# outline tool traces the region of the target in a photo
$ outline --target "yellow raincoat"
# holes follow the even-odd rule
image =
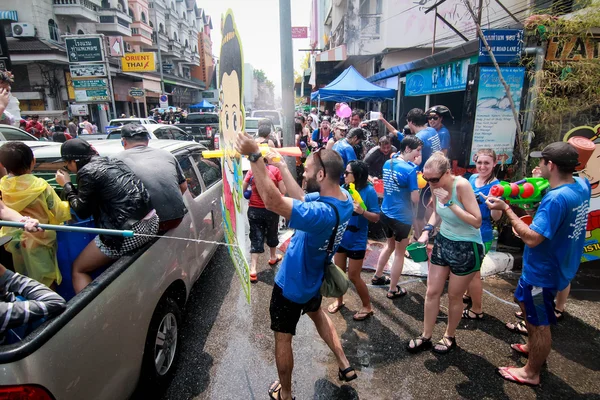
[[[31,174],[26,174],[19,176],[4,176],[0,181],[0,190],[2,194],[2,199],[7,206],[27,216],[38,219],[40,223],[59,224],[71,219],[68,201],[62,201],[46,181]],[[10,227],[3,227],[0,231],[0,236],[13,236],[13,240],[4,247],[13,255],[14,266],[16,271],[48,286],[54,283],[61,284],[62,278],[58,266],[56,256],[57,245],[55,231],[46,231],[33,233]]]

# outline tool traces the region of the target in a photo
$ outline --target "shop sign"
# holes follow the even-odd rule
[[[91,102],[110,101],[110,97],[107,89],[89,90],[75,90],[75,100],[78,102]]]
[[[104,61],[100,37],[92,37],[90,38],[66,38],[65,41],[68,58],[70,63],[93,62],[99,62]]]
[[[474,165],[474,156],[481,148],[493,149],[498,156],[499,162],[512,163],[516,132],[516,123],[514,119],[509,99],[494,67],[480,67],[476,112],[470,158],[470,165]],[[517,113],[519,113],[525,73],[525,67],[500,67],[504,79],[509,86],[516,108]]]
[[[131,88],[129,91],[129,95],[132,97],[137,98],[141,98],[145,96],[145,92],[143,89],[137,88]]]
[[[75,78],[96,77],[100,77],[107,76],[105,64],[72,64],[69,66],[70,70],[71,76]]]
[[[430,94],[461,91],[466,89],[468,65],[477,62],[477,56],[466,59],[458,60],[444,64],[439,66],[418,71],[407,74],[406,79],[405,96],[420,96]]]
[[[89,111],[88,106],[87,104],[73,104],[71,105],[70,106],[71,114],[74,116],[84,116],[89,115]]]
[[[108,86],[108,80],[106,79],[87,79],[83,80],[77,79],[73,79],[72,84],[73,82],[73,87],[76,89],[82,89],[103,88],[107,88]]]
[[[146,52],[144,53],[130,53],[125,55],[122,59],[122,70],[125,72],[147,72],[156,70],[155,61],[155,53],[151,52]]]
[[[554,36],[548,42],[546,57],[546,61],[576,61],[586,59],[591,60],[600,58],[599,53],[600,37],[592,37],[584,38],[575,36],[571,37],[559,36]]]
[[[519,59],[521,54],[523,39],[523,30],[513,29],[495,29],[491,30],[483,30],[484,36],[493,53],[495,58],[498,63],[507,63]],[[491,63],[492,60],[482,40],[480,38],[478,63]]]

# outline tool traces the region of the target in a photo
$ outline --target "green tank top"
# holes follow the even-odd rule
[[[436,212],[441,218],[442,222],[440,228],[440,233],[446,238],[453,241],[463,241],[474,242],[479,244],[483,244],[480,230],[462,221],[449,207],[445,207],[434,196],[436,205]],[[464,210],[464,206],[458,199],[456,187],[458,179],[456,176],[453,183],[451,198],[452,202]]]

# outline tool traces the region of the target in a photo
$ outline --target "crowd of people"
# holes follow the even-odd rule
[[[530,335],[528,345],[514,344],[511,349],[529,357],[525,368],[501,367],[496,371],[506,380],[527,385],[538,385],[542,366],[550,350],[551,339],[549,327],[563,314],[565,298],[582,256],[587,210],[591,194],[589,181],[572,177],[579,160],[577,151],[568,143],[554,143],[532,156],[541,159],[533,174],[548,179],[550,188],[537,208],[530,226],[525,224],[505,201],[490,196],[490,188],[498,182],[495,175],[498,158],[493,149],[480,149],[475,156],[476,173],[467,178],[453,175],[449,158],[450,134],[442,122],[453,117],[445,106],[435,106],[428,110],[412,109],[407,113],[407,126],[400,132],[397,123],[381,118],[389,132],[366,152],[363,144],[369,137],[359,111],[353,112],[349,121],[321,116],[313,109],[309,115],[296,117],[296,141],[305,154],[297,160],[298,180],[294,178],[274,148],[265,157],[259,152],[257,141],[243,134],[238,135],[236,150],[250,158],[252,168],[246,179],[252,186],[252,195],[262,200],[263,212],[284,217],[295,231],[276,276],[270,305],[271,327],[275,334],[275,352],[279,378],[269,389],[270,398],[292,399],[293,339],[299,318],[305,313],[313,320],[319,334],[332,350],[338,363],[340,380],[349,381],[358,377],[346,358],[329,316],[345,306],[343,295],[322,309],[321,285],[329,258],[349,275],[362,304],[352,318],[362,321],[374,315],[368,288],[360,276],[367,247],[369,223],[380,223],[387,239],[370,284],[388,286],[387,298],[393,301],[408,294],[400,282],[407,246],[413,241],[424,247],[431,244],[422,334],[406,342],[407,352],[414,353],[429,349],[442,355],[457,348],[456,329],[461,319],[479,320],[483,318],[481,267],[485,256],[492,248],[494,224],[504,213],[525,243],[523,273],[514,296],[522,311],[515,316],[524,319],[523,330]],[[443,336],[435,343],[432,336],[446,282],[449,302],[447,326]],[[253,253],[262,252],[268,226],[257,227],[249,210]],[[278,262],[273,224],[268,242],[272,261]],[[393,252],[394,258],[389,277],[383,273]],[[253,258],[252,275],[256,281],[257,265]],[[373,184],[382,184],[383,192],[378,195]],[[555,299],[562,294],[562,308],[558,309]],[[330,241],[334,241],[333,255],[328,252]],[[419,175],[427,184],[420,188]]]

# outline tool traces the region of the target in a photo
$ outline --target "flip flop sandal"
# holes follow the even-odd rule
[[[401,288],[400,285],[398,285],[396,286],[397,290],[396,291],[392,291],[388,290],[387,295],[386,295],[388,299],[393,299],[405,296],[407,294],[407,290],[405,288]]]
[[[328,306],[327,310],[330,314],[334,314],[338,312],[339,310],[345,306],[345,303],[340,304],[332,303]]]
[[[519,320],[523,320],[525,319],[523,315],[523,312],[522,311],[518,311],[514,313],[516,318],[521,319]]]
[[[529,353],[528,351],[524,350],[525,345],[523,344],[511,344],[510,346],[513,350],[522,355],[525,357],[528,357]]]
[[[564,311],[560,311],[555,308],[554,310],[557,322],[561,321],[564,317]]]
[[[462,300],[464,304],[470,304],[468,305],[472,304],[472,300],[470,296],[464,295],[463,294]]]
[[[445,336],[432,348],[432,351],[439,354],[447,354],[457,346],[456,341],[454,337]],[[445,339],[447,339],[452,343],[449,345],[447,344]],[[442,349],[436,348],[435,346],[438,346],[443,347]]]
[[[387,285],[390,283],[390,279],[389,277],[384,275],[380,277],[376,277],[375,274],[371,280],[372,285]]]
[[[536,387],[540,385],[538,384],[533,384],[522,380],[518,377],[512,373],[511,373],[509,369],[513,368],[517,368],[519,367],[514,367],[510,366],[512,367],[501,367],[496,369],[496,373],[501,376],[504,380],[522,385],[533,387]],[[505,372],[509,375],[507,376],[506,376],[501,372]]]
[[[356,321],[362,321],[373,315],[375,313],[372,311],[368,312],[359,312],[354,315],[353,318]]]
[[[406,347],[407,351],[414,354],[428,349],[432,347],[431,336],[430,338],[426,338],[422,336],[419,336],[419,337],[415,339],[411,339],[407,345]],[[412,342],[416,345],[413,347],[411,347],[410,344]],[[419,339],[422,343],[416,344]]]
[[[343,370],[339,367],[338,376],[339,380],[347,382],[349,382],[357,378],[358,377],[354,369],[351,366]],[[352,372],[354,372],[354,374],[348,377],[348,374]]]
[[[470,309],[465,309],[462,314],[462,318],[464,319],[475,320],[479,320],[483,319],[484,315],[484,313],[483,312],[479,313],[476,313]],[[475,315],[474,317],[471,315]]]
[[[252,274],[251,272],[250,277],[250,281],[251,283],[255,283],[258,282],[257,274],[256,273]]]
[[[527,336],[528,336],[527,327],[526,329],[525,323],[524,321],[520,321],[516,323],[509,323],[505,324],[505,327],[509,330],[513,332]],[[508,325],[512,325],[512,327],[510,326]]]
[[[272,266],[275,265],[282,260],[283,256],[281,254],[277,254],[275,260],[270,259],[268,262],[268,264]]]
[[[281,385],[278,379],[272,383],[272,384],[269,389],[268,394],[269,394],[269,398],[273,400],[279,400],[279,394],[281,389]]]

